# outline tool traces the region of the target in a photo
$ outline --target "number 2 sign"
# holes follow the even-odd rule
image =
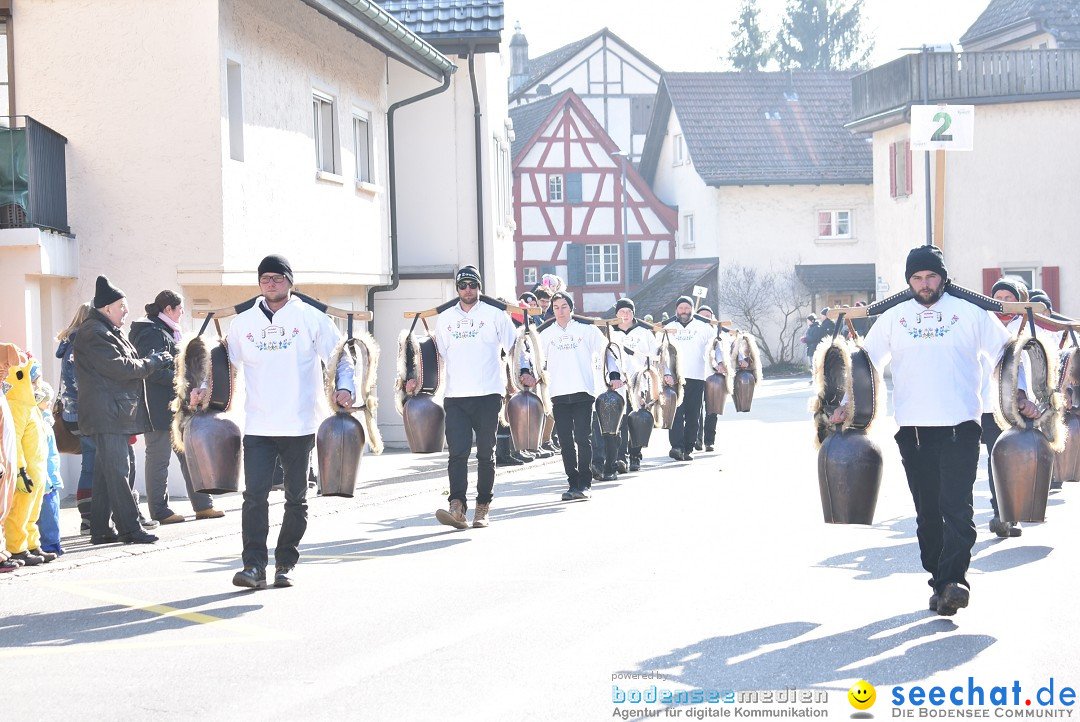
[[[973,149],[974,113],[974,105],[912,105],[911,110],[911,151],[934,150],[969,151]]]

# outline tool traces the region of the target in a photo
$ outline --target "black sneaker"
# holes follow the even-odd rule
[[[929,600],[928,607],[930,611],[937,611],[939,600],[939,595],[935,592],[930,596]]]
[[[713,452],[714,450],[714,446],[710,444],[705,446],[705,451],[708,452]]]
[[[568,490],[561,495],[561,501],[570,501],[574,499],[574,490]]]
[[[46,552],[39,547],[34,549],[29,550],[29,553],[43,558],[45,564],[57,559],[58,555],[53,552]]]
[[[621,459],[616,461],[616,473],[628,473],[628,466],[625,460]]]
[[[694,457],[692,455],[690,451],[682,451],[681,461],[692,461]]]
[[[274,587],[279,588],[293,587],[293,580],[287,575],[292,571],[292,567],[279,565],[275,569],[275,574]]]
[[[694,448],[698,451],[702,451],[703,449],[703,445],[699,442],[700,443],[696,443]]]
[[[574,490],[571,495],[573,500],[587,500],[591,499],[591,489],[580,489],[578,490]]]
[[[600,467],[595,464],[590,465],[590,470],[593,480],[601,480],[604,475],[603,471]]]
[[[266,585],[265,570],[261,568],[247,567],[242,571],[238,572],[234,575],[232,582],[234,586],[256,589],[265,589]]]
[[[603,476],[601,480],[604,481],[614,481],[618,479],[618,476],[616,472],[606,472]]]
[[[11,555],[10,559],[21,562],[25,566],[36,566],[44,563],[45,562],[44,558],[29,551],[23,551],[25,552],[16,553]]]
[[[156,520],[150,519],[140,516],[139,521],[141,527],[145,530],[150,530],[158,528],[160,524],[160,522]]]
[[[629,472],[636,472],[640,470],[640,460],[636,459],[631,459],[629,466]]]
[[[683,452],[679,449],[672,448],[669,452],[669,457],[675,460],[679,461],[683,460]]]
[[[119,542],[119,536],[114,532],[111,531],[104,534],[98,535],[91,535],[90,543],[93,545],[110,544]]]
[[[939,595],[939,599],[937,607],[937,614],[944,616],[951,616],[955,614],[957,610],[968,606],[970,593],[966,588],[957,583],[953,582],[947,584]]]
[[[496,467],[517,466],[524,465],[525,462],[512,456],[503,456],[499,457],[496,457]]]
[[[125,544],[148,544],[158,542],[158,537],[140,529],[135,531],[119,535],[119,541]]]

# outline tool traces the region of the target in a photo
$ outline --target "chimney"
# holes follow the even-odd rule
[[[521,25],[519,20],[515,25],[515,32],[510,42],[511,64],[511,69],[509,77],[509,92],[512,93],[526,81],[528,77],[529,53],[527,39],[521,31]]]

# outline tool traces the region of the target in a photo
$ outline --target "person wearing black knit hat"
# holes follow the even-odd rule
[[[905,267],[906,279],[913,297],[884,311],[864,338],[864,347],[875,367],[882,372],[886,364],[892,364],[894,416],[900,431],[895,435],[916,512],[917,532],[922,564],[930,576],[930,609],[948,617],[969,604],[970,586],[966,576],[977,534],[973,519],[973,490],[979,458],[982,366],[983,357],[996,365],[1011,335],[990,313],[965,300],[943,292],[948,273],[942,253],[933,246],[919,246],[909,253]],[[1027,398],[1017,398],[1018,412],[1031,419],[1041,414]],[[831,423],[842,423],[848,416],[847,406],[841,406],[830,418]]]
[[[76,333],[73,345],[73,356],[78,391],[79,430],[81,434],[91,437],[96,448],[90,519],[91,543],[154,543],[157,537],[144,531],[139,508],[132,494],[130,480],[134,478],[135,457],[128,438],[152,430],[146,399],[145,379],[172,363],[172,355],[161,350],[142,359],[121,327],[128,316],[127,300],[124,293],[103,276],[96,278],[93,308]],[[116,532],[110,528],[110,516],[116,521]]]
[[[356,367],[349,353],[335,353],[343,336],[329,316],[292,293],[294,277],[290,262],[279,254],[265,256],[258,265],[259,296],[251,307],[235,316],[229,328],[226,343],[231,363],[243,369],[245,400],[243,440],[245,485],[242,513],[242,570],[233,575],[233,585],[262,590],[267,584],[269,516],[268,499],[280,459],[286,500],[275,551],[274,587],[292,587],[294,582],[290,575],[300,556],[298,547],[307,529],[307,483],[309,460],[320,419],[319,409],[324,392],[324,365],[334,381],[333,401],[343,409],[354,406]],[[192,406],[196,408],[208,392],[204,389],[192,391]]]
[[[637,378],[643,372],[650,357],[655,355],[657,348],[656,339],[651,326],[639,323],[635,318],[636,306],[631,298],[623,298],[616,301],[615,308],[619,323],[610,329],[612,341],[620,345],[622,349],[623,370],[627,387],[626,395],[629,400]],[[639,471],[642,455],[642,447],[633,445],[629,433],[627,420],[625,414],[619,430],[619,456],[614,469],[618,473]],[[627,415],[632,411],[631,404],[627,403],[625,410]]]
[[[1022,535],[1022,528],[1018,523],[1001,521],[999,514],[991,455],[993,447],[1003,430],[998,424],[995,412],[998,408],[999,390],[994,378],[994,368],[987,356],[981,358],[983,379],[980,395],[983,411],[981,418],[981,440],[987,451],[987,461],[988,483],[993,516],[988,524],[990,531],[1002,538],[1016,537]],[[1016,302],[1026,299],[1028,295],[1027,288],[1020,279],[1002,277],[991,287],[991,296],[996,300],[1004,302]],[[1023,321],[1023,316],[1010,314],[995,314],[1011,335],[1016,335]]]
[[[677,350],[683,378],[683,396],[669,432],[670,458],[681,461],[693,461],[692,452],[696,445],[702,404],[704,397],[704,380],[706,376],[706,351],[714,334],[711,325],[694,317],[695,300],[688,296],[680,296],[675,304],[676,316],[666,321],[663,327],[664,335]],[[671,386],[675,383],[672,369],[665,369],[664,383]]]
[[[440,523],[460,529],[468,528],[468,461],[475,441],[477,466],[476,501],[472,524],[474,528],[488,528],[490,507],[494,497],[497,433],[500,411],[507,380],[502,360],[503,354],[513,354],[516,337],[514,324],[506,312],[481,300],[482,279],[474,266],[463,266],[456,274],[457,301],[437,315],[431,331],[445,369],[444,401],[446,446],[448,451],[447,470],[449,485],[448,509],[438,509],[434,515]],[[409,395],[417,389],[417,379],[407,379],[405,389]]]

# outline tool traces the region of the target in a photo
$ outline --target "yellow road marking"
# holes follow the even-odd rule
[[[41,586],[137,611],[146,612],[166,619],[171,618],[179,619],[196,624],[214,624],[217,630],[230,632],[236,635],[182,640],[168,639],[137,641],[105,642],[104,646],[111,649],[142,649],[204,645],[241,641],[283,641],[300,639],[297,635],[251,626],[235,620],[218,617],[202,612],[185,611],[177,608],[99,590],[68,582],[38,581]],[[73,644],[54,644],[7,649],[0,648],[0,659],[13,657],[46,655],[60,653],[66,654],[82,651],[100,651],[103,643],[77,643]],[[124,580],[103,580],[107,583],[116,583]],[[126,581],[146,581],[140,578]]]

